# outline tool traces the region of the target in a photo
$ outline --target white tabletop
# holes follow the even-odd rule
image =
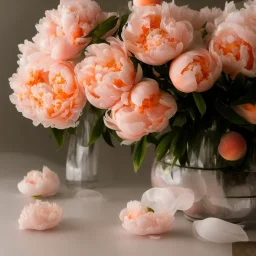
[[[24,161],[23,166],[20,166],[21,171],[19,174],[16,169],[13,174],[14,164],[9,163],[9,157],[0,157],[0,200],[1,204],[0,227],[0,255],[7,256],[83,256],[98,256],[102,255],[117,256],[129,256],[134,255],[151,256],[185,256],[189,255],[204,256],[232,256],[232,244],[221,244],[205,243],[197,240],[192,236],[191,227],[191,223],[183,217],[181,213],[178,214],[174,229],[157,240],[153,240],[147,237],[134,236],[128,233],[122,228],[118,216],[120,212],[126,205],[127,201],[140,199],[141,195],[147,188],[145,187],[117,187],[101,188],[97,190],[106,198],[102,201],[85,200],[76,196],[76,190],[68,189],[63,185],[60,192],[57,196],[51,198],[50,201],[55,201],[64,208],[64,217],[62,222],[57,228],[47,231],[42,232],[34,231],[19,231],[17,221],[23,206],[35,199],[28,198],[19,193],[17,189],[17,183],[24,175],[23,171],[28,161]],[[256,240],[256,233],[252,230],[247,231],[251,240]],[[20,161],[16,158],[12,158],[13,162],[17,163]]]

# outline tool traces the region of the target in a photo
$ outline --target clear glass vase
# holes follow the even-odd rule
[[[195,201],[193,205],[189,210],[184,212],[185,216],[191,220],[196,220],[211,217],[219,218],[230,222],[239,223],[246,221],[256,221],[256,151],[252,150],[250,157],[250,162],[249,166],[242,169],[235,169],[230,167],[219,155],[216,148],[216,132],[213,130],[209,130],[200,133],[196,139],[197,143],[192,145],[187,145],[188,151],[188,164],[182,166],[178,161],[175,166],[172,166],[173,156],[169,155],[159,162],[155,160],[152,170],[151,177],[153,187],[182,187],[191,189],[195,195]]]
[[[97,115],[96,113],[89,104],[87,104],[83,114],[79,120],[79,124],[76,130],[76,134],[71,135],[69,145],[66,163],[66,179],[68,187],[72,187],[95,188],[98,180],[98,172],[97,159],[98,151],[99,147],[97,142],[89,147],[87,146],[89,142],[89,138],[94,124],[97,119]]]

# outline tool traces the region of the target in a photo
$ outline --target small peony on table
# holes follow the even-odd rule
[[[54,170],[64,172],[63,168],[42,158],[25,156],[20,154],[0,154],[0,200],[1,204],[0,233],[1,238],[0,243],[0,255],[7,256],[77,256],[132,256],[188,256],[232,256],[232,244],[222,244],[204,243],[195,239],[192,235],[191,226],[192,224],[183,217],[181,213],[177,213],[177,218],[174,229],[157,240],[153,240],[147,237],[141,237],[132,235],[126,232],[122,227],[118,216],[121,209],[125,207],[127,202],[131,200],[140,199],[143,192],[149,188],[145,187],[131,187],[133,186],[101,188],[97,190],[104,196],[104,201],[94,200],[90,200],[78,197],[77,190],[68,189],[63,185],[59,194],[49,199],[49,201],[55,201],[64,208],[64,218],[61,224],[57,228],[43,232],[33,231],[19,231],[17,221],[23,206],[35,200],[22,196],[17,189],[17,183],[32,167],[39,168],[43,165],[48,165]],[[256,241],[256,228],[247,231],[251,241]]]

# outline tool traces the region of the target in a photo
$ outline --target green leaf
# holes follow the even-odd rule
[[[119,38],[122,39],[121,36],[123,28],[126,24],[128,20],[130,13],[127,13],[121,16],[120,25],[118,32]]]
[[[132,144],[130,147],[131,153],[132,156],[134,152],[136,147],[136,144]]]
[[[156,138],[155,137],[153,134],[149,134],[147,137],[147,141],[152,144],[155,145],[159,144],[158,143],[158,139]]]
[[[88,146],[91,146],[102,134],[104,130],[105,125],[104,127],[103,116],[104,114],[100,116],[92,130],[92,132],[91,132],[89,141]]]
[[[152,213],[156,212],[150,207],[147,207],[148,212],[154,212]]]
[[[90,37],[99,39],[116,26],[119,19],[119,17],[117,16],[112,16],[107,19],[99,24],[96,28],[91,31],[88,36],[86,36],[87,38]]]
[[[174,120],[173,125],[173,126],[182,127],[186,124],[187,120],[187,117],[184,115],[177,115]]]
[[[175,132],[168,132],[170,133],[166,133],[161,139],[157,147],[157,161],[158,161],[162,160],[165,155],[166,155],[170,148],[173,137],[173,133]]]
[[[208,22],[206,21],[202,26],[203,29],[205,29],[207,25]]]
[[[37,196],[31,196],[35,199],[41,199],[41,195],[35,195]]]
[[[176,130],[176,131],[173,138],[170,149],[170,152],[173,153],[175,152],[177,144],[180,134],[180,130]]]
[[[189,108],[188,111],[192,120],[195,121],[196,117],[195,109],[193,108]]]
[[[193,97],[197,107],[202,117],[205,114],[206,110],[206,104],[201,94],[199,93],[193,93]]]
[[[112,141],[111,134],[108,128],[105,127],[104,132],[103,130],[102,136],[105,141],[109,146],[114,148],[115,147]]]
[[[138,143],[135,150],[133,162],[135,172],[137,172],[144,160],[146,154],[147,142],[147,138],[145,135]]]
[[[219,114],[232,123],[239,125],[242,125],[249,124],[248,122],[239,115],[232,109],[221,102],[220,101],[216,101],[215,106],[216,110],[220,113]]]
[[[61,130],[54,128],[50,128],[51,133],[58,145],[58,149],[61,149],[63,147],[64,141],[65,130]]]
[[[177,138],[176,146],[173,151],[173,156],[174,154],[175,160],[173,162],[174,164],[172,165],[175,165],[178,159],[179,160],[181,158],[183,160],[182,158],[186,152],[187,148],[187,143],[188,143],[187,139],[187,135],[188,135],[187,129],[182,129],[179,133],[178,140]]]
[[[67,131],[69,134],[74,135],[75,135],[77,131],[77,127],[73,128],[68,128]]]

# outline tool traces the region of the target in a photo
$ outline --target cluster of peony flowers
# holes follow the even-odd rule
[[[34,125],[42,124],[46,128],[66,129],[77,126],[87,100],[94,107],[105,110],[104,123],[107,128],[115,131],[125,145],[137,142],[149,134],[162,132],[169,125],[169,121],[181,108],[170,86],[182,93],[203,93],[213,88],[223,71],[233,80],[239,73],[251,79],[256,77],[256,29],[254,23],[256,16],[256,1],[247,1],[242,9],[237,9],[234,2],[227,3],[224,10],[206,7],[198,11],[191,9],[187,6],[178,6],[173,2],[169,3],[158,0],[135,0],[129,3],[130,13],[124,25],[117,13],[104,13],[97,3],[91,0],[61,0],[57,9],[48,11],[36,27],[38,33],[33,38],[33,42],[27,41],[20,45],[19,66],[17,71],[10,79],[10,85],[13,90],[10,100],[25,117],[31,119]],[[232,106],[234,111],[250,123],[256,124],[256,107],[254,103],[249,103]],[[226,157],[222,150],[226,141],[224,138],[220,147],[220,154],[226,159],[236,159],[244,155],[246,147],[235,157]],[[169,72],[164,78],[158,73],[157,67],[167,66]],[[109,19],[113,16],[119,19],[114,26],[110,26]],[[163,80],[168,82],[168,86],[163,86]]]

